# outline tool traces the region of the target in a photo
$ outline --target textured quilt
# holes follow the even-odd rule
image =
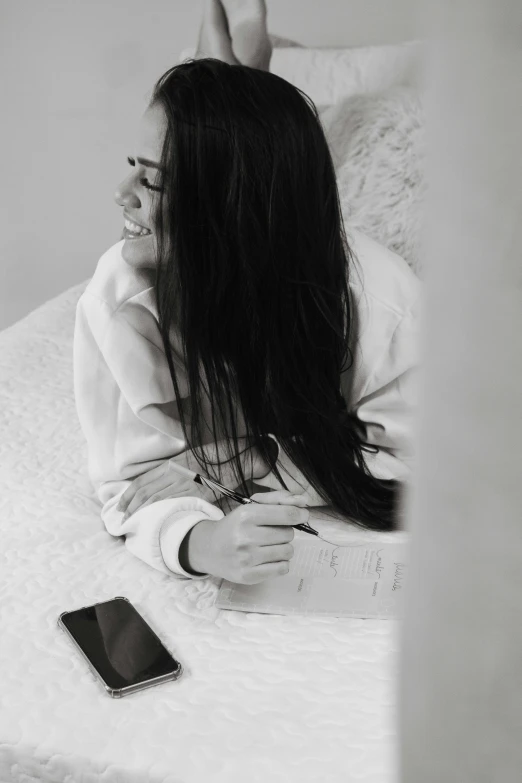
[[[396,686],[400,627],[396,621],[276,616],[218,610],[213,606],[219,580],[181,581],[159,573],[130,555],[122,541],[106,533],[87,473],[87,454],[73,404],[72,347],[75,306],[87,280],[48,302],[0,334],[0,512],[2,568],[0,574],[0,782],[66,782],[237,783],[270,781],[391,783],[397,776]],[[182,679],[117,700],[109,698],[56,624],[59,613],[121,595],[129,598],[185,667]],[[414,218],[406,209],[387,242],[366,227],[366,232],[416,264]],[[398,99],[409,105],[412,134],[420,127],[417,103],[402,91]],[[395,201],[379,180],[384,200]]]

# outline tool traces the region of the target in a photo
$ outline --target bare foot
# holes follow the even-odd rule
[[[230,64],[240,64],[233,51],[226,15],[222,6],[220,0],[203,0],[203,13],[195,59],[200,59],[209,57],[219,59]]]
[[[267,13],[265,0],[220,0],[226,15],[234,54],[241,64],[258,69],[268,71],[272,52],[272,44],[267,29]]]
[[[304,48],[303,45],[291,39],[289,39],[279,36],[273,34],[269,34],[269,38],[273,47],[274,48],[278,48],[295,47]]]
[[[195,59],[210,57],[232,64],[241,64],[268,71],[273,47],[301,46],[301,44],[279,36],[268,34],[266,23],[266,8],[264,0],[203,0],[203,14]]]

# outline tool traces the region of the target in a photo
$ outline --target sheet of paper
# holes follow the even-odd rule
[[[308,535],[293,538],[294,556],[290,562],[289,574],[253,585],[236,584],[223,580],[217,597],[216,606],[220,608],[251,612],[282,614],[309,614],[361,618],[400,619],[403,615],[403,601],[409,546],[407,542],[385,543],[374,540],[349,546],[337,546]]]

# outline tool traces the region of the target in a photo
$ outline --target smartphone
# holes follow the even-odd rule
[[[117,597],[110,600],[76,610],[63,612],[58,619],[58,624],[70,638],[101,682],[110,696],[119,698],[155,685],[178,679],[183,671],[181,664],[174,658],[148,624],[126,597]]]

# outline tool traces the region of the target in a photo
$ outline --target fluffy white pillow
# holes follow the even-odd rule
[[[425,163],[425,128],[422,93],[415,87],[399,86],[376,93],[352,96],[322,112],[321,119],[335,164],[344,220],[348,223],[403,257],[418,276],[422,278],[420,250],[423,210],[426,188]]]

